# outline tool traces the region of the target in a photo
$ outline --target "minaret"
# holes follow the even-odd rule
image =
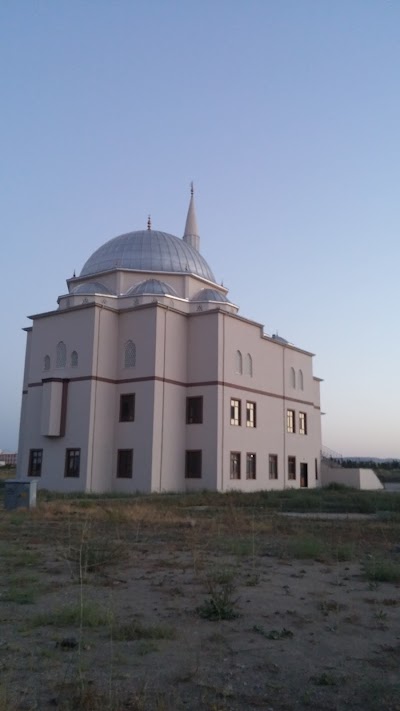
[[[194,194],[193,181],[191,184],[191,195],[186,222],[184,233],[183,240],[192,247],[199,251],[200,243],[200,238],[198,232],[197,222],[195,210],[194,199]]]

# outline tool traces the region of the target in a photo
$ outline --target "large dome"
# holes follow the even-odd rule
[[[112,239],[96,250],[83,266],[80,276],[86,276],[117,268],[157,272],[163,272],[192,273],[209,280],[215,282],[214,276],[206,261],[198,251],[180,238],[167,233],[151,230],[142,230],[121,235]]]

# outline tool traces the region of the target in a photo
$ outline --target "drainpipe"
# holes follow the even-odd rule
[[[225,422],[225,358],[225,314],[222,314],[222,325],[223,323],[222,335],[223,340],[222,347],[222,409],[221,413],[222,419],[221,447],[221,488],[220,486],[221,493],[224,489],[224,478],[223,474],[224,470],[224,444]]]
[[[285,368],[285,346],[283,346],[282,357],[283,379],[283,441],[283,488],[286,489],[286,437],[287,433],[286,418],[286,391]]]
[[[94,451],[95,429],[96,420],[97,400],[97,389],[98,383],[97,378],[98,374],[99,352],[100,336],[101,312],[102,314],[103,305],[100,305],[100,309],[98,312],[97,336],[96,355],[95,379],[94,384],[93,418],[92,436],[91,451],[91,461],[89,483],[89,492],[87,493],[92,493],[93,479],[93,463]]]
[[[166,350],[167,328],[167,308],[164,311],[164,334],[163,357],[163,373],[162,396],[162,403],[161,414],[162,418],[161,425],[161,442],[160,461],[159,484],[159,491],[161,494],[162,488],[162,478],[163,456],[164,432],[164,425],[165,403],[165,387],[166,365]]]

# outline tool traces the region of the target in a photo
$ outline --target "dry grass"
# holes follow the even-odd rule
[[[391,514],[362,521],[297,519],[281,515],[280,510],[305,502],[305,511],[326,507],[372,508],[379,501],[353,492],[335,491],[325,494],[283,492],[276,495],[207,494],[137,497],[116,499],[86,498],[40,499],[37,509],[30,512],[0,512],[0,624],[17,644],[0,648],[0,662],[11,671],[11,691],[18,693],[23,660],[24,675],[41,699],[41,684],[48,685],[47,698],[55,698],[60,709],[163,711],[167,708],[237,709],[273,706],[276,711],[303,708],[301,700],[291,687],[303,686],[309,708],[352,708],[364,711],[375,709],[375,701],[365,702],[362,680],[355,676],[355,691],[338,682],[341,671],[316,668],[315,675],[301,678],[297,663],[291,668],[290,657],[278,658],[303,644],[304,655],[317,654],[312,642],[322,639],[327,646],[358,635],[390,634],[397,620],[400,520]],[[163,676],[164,687],[145,687],[149,677],[161,678],[163,666],[176,662],[196,672],[180,677],[174,699],[169,706],[165,700],[171,689]],[[72,635],[79,640],[78,652],[56,644],[61,635]],[[9,694],[5,706],[0,692],[0,711],[14,711]],[[8,631],[8,615],[18,621],[13,632]],[[316,596],[311,579],[317,573],[320,587]],[[373,590],[374,608],[367,601],[369,584]],[[355,602],[353,590],[364,585]],[[344,657],[334,653],[332,664]],[[210,628],[215,629],[214,641],[210,640]],[[76,679],[68,677],[72,669],[76,670]],[[277,587],[277,569],[281,580]]]

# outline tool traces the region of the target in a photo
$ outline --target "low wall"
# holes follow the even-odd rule
[[[362,490],[380,490],[384,488],[382,484],[372,469],[354,468],[346,468],[331,466],[323,461],[321,464],[321,486],[327,486],[333,483],[340,484]]]

